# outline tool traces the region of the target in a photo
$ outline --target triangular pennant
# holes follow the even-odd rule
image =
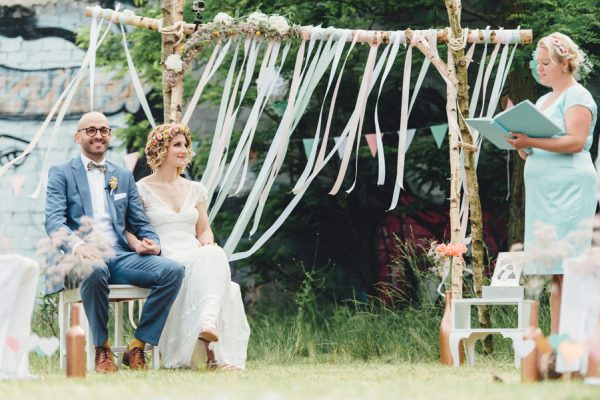
[[[415,127],[411,129],[407,129],[406,150],[407,148],[407,152],[414,138],[416,131]]]
[[[303,141],[304,148],[307,158],[309,158],[314,141],[314,138],[304,138]]]
[[[135,153],[131,153],[124,155],[124,160],[126,168],[132,173],[137,163],[139,156],[137,152],[133,152]]]
[[[369,133],[371,134],[366,134],[364,135],[371,153],[373,157],[375,157],[377,153],[377,142],[376,133]]]
[[[21,190],[23,185],[26,178],[26,176],[24,175],[19,175],[18,174],[11,176],[10,181],[10,182],[14,195],[18,196]]]
[[[343,157],[345,146],[346,138],[344,138],[338,148],[338,155],[340,159],[340,161]],[[334,137],[334,143],[337,145],[340,140],[340,137],[338,136],[336,137]]]
[[[430,127],[433,136],[435,141],[438,148],[441,148],[441,146],[447,133],[448,128],[448,124],[441,124],[439,125],[435,125]]]
[[[506,104],[506,106],[505,110],[507,110],[513,107],[514,105],[513,101],[509,98],[508,97]]]

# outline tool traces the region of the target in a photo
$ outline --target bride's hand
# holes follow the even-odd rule
[[[160,246],[151,240],[152,239],[145,238],[143,240],[138,243],[138,248],[137,246],[136,252],[141,255],[156,255],[160,254]]]
[[[205,232],[201,235],[198,238],[199,245],[202,247],[202,246],[214,244],[214,237],[211,231],[210,230],[206,232]]]

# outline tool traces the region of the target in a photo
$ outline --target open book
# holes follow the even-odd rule
[[[517,132],[525,134],[531,137],[551,137],[562,132],[562,129],[559,127],[534,106],[529,100],[525,100],[511,108],[504,111],[491,118],[487,117],[481,118],[472,118],[466,119],[467,123],[499,148],[506,150],[514,150],[512,146],[504,139],[504,136],[510,136],[509,132]]]

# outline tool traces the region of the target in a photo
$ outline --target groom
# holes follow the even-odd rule
[[[146,217],[131,173],[106,161],[105,156],[111,137],[111,131],[107,117],[100,112],[89,112],[80,119],[75,137],[81,148],[81,154],[69,161],[52,167],[49,171],[46,204],[46,230],[48,234],[64,229],[70,236],[79,227],[81,216],[93,217],[95,230],[104,235],[111,243],[115,251],[115,256],[102,259],[97,249],[80,241],[67,250],[85,260],[98,260],[91,274],[82,282],[80,290],[84,308],[90,324],[93,341],[96,347],[95,366],[97,372],[108,373],[117,371],[110,348],[107,331],[109,284],[128,284],[151,289],[143,309],[139,324],[133,339],[123,357],[123,363],[134,369],[146,370],[144,354],[145,343],[157,345],[171,306],[179,292],[185,268],[177,262],[159,256],[161,250],[158,237]],[[125,236],[126,229],[136,235],[141,240],[134,251],[130,248]]]

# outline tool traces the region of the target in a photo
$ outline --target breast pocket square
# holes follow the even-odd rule
[[[114,201],[116,201],[126,198],[127,194],[128,193],[116,193],[114,196]]]

